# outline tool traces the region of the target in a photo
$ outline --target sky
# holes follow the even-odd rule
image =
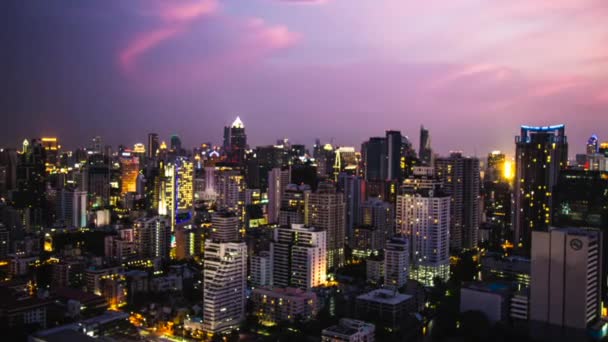
[[[251,146],[270,144],[287,136],[292,142],[312,145],[315,138],[345,146],[357,146],[371,136],[382,136],[387,129],[399,130],[417,145],[420,125],[430,129],[434,150],[442,154],[455,149],[480,157],[497,148],[512,154],[520,125],[566,124],[571,154],[582,152],[587,138],[594,133],[608,142],[608,1],[602,0],[419,0],[115,0],[93,1],[65,0],[5,0],[0,2],[0,146],[18,146],[24,138],[54,135],[67,147],[83,146],[97,134],[111,145],[145,142],[147,132],[155,132],[168,141],[170,134],[179,134],[184,146],[192,147],[204,142],[220,143],[224,128],[238,115],[244,121]]]

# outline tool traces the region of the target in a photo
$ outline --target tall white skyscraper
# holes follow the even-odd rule
[[[301,224],[294,224],[289,228],[275,228],[273,241],[271,244],[271,252],[273,263],[272,267],[273,273],[273,285],[280,287],[295,287],[308,290],[314,287],[322,286],[326,283],[327,267],[326,236],[326,231],[318,228],[306,227]]]
[[[409,266],[410,261],[409,258],[409,247],[408,238],[397,236],[387,241],[384,252],[385,268],[385,280],[384,282],[385,286],[391,287],[397,289],[402,287],[407,283]]]
[[[280,168],[274,168],[268,172],[268,219],[269,223],[277,223],[279,218],[279,214],[281,207],[282,200],[282,196],[287,186],[290,182],[290,173],[289,169],[283,170]]]
[[[236,329],[245,317],[247,264],[247,248],[245,243],[222,243],[209,240],[205,242],[203,272],[203,326],[204,330],[215,334]]]
[[[449,248],[450,196],[443,191],[442,183],[433,176],[433,169],[429,167],[419,167],[414,169],[414,175],[405,181],[397,198],[396,210],[397,228],[398,233],[408,237],[411,251],[410,256],[411,264],[410,277],[428,286],[432,286],[434,277],[439,277],[447,281],[449,274]]]
[[[602,260],[601,256],[602,244],[601,231],[572,228],[550,228],[549,231],[532,231],[530,308],[530,320],[545,322],[555,325],[582,329],[586,328],[600,317],[600,301]]]

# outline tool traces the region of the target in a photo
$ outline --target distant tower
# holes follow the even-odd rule
[[[387,169],[386,180],[397,180],[401,178],[401,172],[400,161],[401,163],[402,136],[400,131],[386,131],[385,155],[387,159]]]
[[[387,241],[384,253],[385,261],[385,278],[384,285],[390,287],[397,289],[402,288],[406,283],[408,278],[408,274],[410,259],[408,238],[397,236]]]
[[[539,127],[521,126],[521,135],[516,137],[516,173],[514,189],[514,217],[513,222],[515,237],[515,241],[525,253],[529,253],[531,244],[531,231],[546,229],[551,223],[552,194],[553,188],[556,184],[561,170],[567,166],[568,150],[568,144],[564,124],[545,127]]]
[[[461,153],[457,152],[453,152],[450,157],[444,158],[439,158],[435,160],[435,168],[438,176],[443,182],[445,192],[452,196],[451,206],[450,235],[450,247],[455,250],[476,248],[478,241],[478,236],[480,216],[480,164],[479,159],[471,157],[463,157]]]
[[[180,154],[182,150],[182,143],[180,137],[177,135],[173,135],[170,140],[171,148],[176,154]]]
[[[385,150],[386,138],[382,137],[372,137],[362,145],[362,149],[363,169],[366,182],[367,181],[377,181],[386,179],[386,168],[385,164],[386,159]]]
[[[280,168],[273,168],[268,174],[268,223],[276,223],[279,219],[279,214],[281,207],[282,200],[281,200],[287,186],[290,182],[290,170],[288,169],[283,170]]]
[[[420,133],[419,159],[421,160],[422,164],[428,166],[432,166],[432,159],[431,138],[428,130],[421,126]]]
[[[224,147],[228,155],[230,161],[236,163],[240,164],[244,162],[245,152],[247,145],[247,137],[245,131],[245,127],[239,116],[237,117],[230,127],[224,127]]]
[[[586,147],[586,153],[589,155],[595,154],[599,152],[599,143],[597,135],[594,134],[588,139]]]
[[[159,139],[158,134],[154,133],[149,133],[148,136],[147,157],[150,159],[156,158],[156,154],[160,147]]]

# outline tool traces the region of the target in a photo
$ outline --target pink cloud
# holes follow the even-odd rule
[[[192,22],[204,16],[214,14],[218,9],[218,4],[217,0],[197,0],[192,1],[161,3],[159,7],[155,8],[151,11],[162,20],[160,27],[140,34],[134,37],[119,54],[118,59],[120,65],[123,70],[127,72],[133,72],[140,57],[148,51],[158,46],[163,42],[172,38],[186,31]]]

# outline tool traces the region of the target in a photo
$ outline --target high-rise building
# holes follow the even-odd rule
[[[597,230],[588,230],[572,228],[555,228],[548,231],[532,231],[530,309],[530,320],[544,322],[559,326],[582,329],[586,328],[600,318],[600,272],[603,261],[601,257],[602,243],[601,233]]]
[[[516,137],[516,169],[514,187],[514,203],[513,214],[514,240],[524,253],[529,253],[530,248],[531,232],[534,230],[547,228],[551,223],[551,211],[553,200],[552,194],[553,188],[557,182],[561,171],[567,166],[568,144],[564,124],[555,126],[539,127],[521,126],[521,136]]]
[[[63,226],[81,228],[87,226],[87,193],[83,191],[74,191],[63,189],[58,192],[56,200],[56,218],[55,220],[58,225]]]
[[[230,210],[240,213],[243,211],[243,203],[239,200],[242,198],[241,194],[245,189],[245,181],[241,172],[237,169],[223,167],[216,170],[215,179],[216,184],[214,189],[217,193],[217,199],[216,203],[218,208]]]
[[[245,127],[239,116],[237,117],[230,127],[224,127],[224,148],[227,153],[229,161],[234,163],[241,164],[245,161],[245,151],[247,147],[247,137],[245,131]]]
[[[433,160],[433,154],[431,146],[431,138],[428,130],[421,126],[420,133],[420,138],[419,151],[418,155],[422,165],[428,166],[432,166]]]
[[[279,220],[279,213],[281,209],[282,200],[281,199],[288,184],[290,184],[290,170],[288,169],[283,170],[280,168],[273,168],[268,174],[268,223],[277,223]]]
[[[449,276],[450,212],[450,205],[451,197],[444,191],[442,182],[434,176],[434,168],[426,167],[416,167],[412,177],[405,180],[401,190],[401,194],[397,197],[396,214],[397,233],[408,237],[410,245],[410,258],[411,262],[410,277],[428,286],[432,286],[435,276],[447,280]]]
[[[403,287],[406,283],[408,279],[408,272],[410,264],[410,251],[408,239],[406,237],[396,236],[387,241],[384,251],[384,260],[385,274],[384,285],[396,289]]]
[[[318,228],[306,227],[300,224],[294,224],[290,227],[281,227],[274,230],[274,235],[270,250],[272,258],[272,285],[280,287],[294,287],[308,290],[314,287],[322,286],[326,283],[327,269],[326,231]]]
[[[450,157],[444,158],[438,158],[434,161],[437,174],[443,183],[445,192],[451,196],[450,221],[450,248],[457,250],[464,249],[477,248],[480,216],[480,191],[481,187],[480,174],[480,166],[479,159],[472,157],[463,157],[461,153],[453,152]]]
[[[182,143],[180,137],[177,135],[172,135],[170,139],[170,147],[171,151],[177,155],[181,155],[182,151]]]
[[[148,135],[147,156],[148,159],[154,159],[160,147],[159,138],[158,134],[154,133],[149,133]]]
[[[159,258],[168,259],[169,255],[171,239],[171,226],[165,217],[156,216],[156,217],[138,219],[134,224],[133,235],[135,246],[139,256],[143,258]]]
[[[234,212],[228,211],[220,211],[212,214],[212,230],[210,235],[211,239],[221,242],[234,242],[239,240],[240,236],[239,232],[240,228],[239,218]]]
[[[354,147],[338,147],[335,151],[335,158],[333,168],[333,178],[336,182],[340,174],[343,173],[351,175],[358,175],[359,171],[360,154],[355,151]]]
[[[205,243],[203,269],[203,327],[205,331],[215,334],[236,329],[245,317],[246,293],[247,261],[247,248],[245,243],[237,243],[233,242],[223,243],[207,240]]]
[[[121,195],[123,196],[130,192],[137,192],[137,178],[139,174],[139,158],[133,156],[129,153],[125,153],[120,157],[121,175]]]
[[[391,238],[395,234],[394,213],[394,208],[392,204],[380,200],[376,198],[372,198],[363,203],[362,204],[360,210],[360,223],[364,225],[376,227],[375,228],[379,231],[383,232],[384,240]]]
[[[599,141],[597,135],[593,134],[587,141],[586,150],[587,155],[590,155],[595,154],[599,152]]]
[[[344,265],[345,225],[345,209],[344,194],[337,192],[333,182],[321,182],[316,192],[308,194],[305,224],[325,230],[327,233],[327,244],[328,268],[338,268]]]
[[[345,222],[346,226],[345,229],[346,235],[350,241],[352,240],[355,227],[361,223],[360,216],[360,207],[366,196],[365,191],[365,182],[361,177],[354,175],[350,175],[345,173],[341,173],[338,178],[338,187],[344,194],[346,213]]]
[[[371,137],[368,141],[364,142],[361,149],[363,164],[363,172],[366,181],[377,181],[386,179],[386,162],[385,150],[386,138],[382,137]]]
[[[262,251],[255,255],[250,256],[250,279],[252,287],[264,287],[272,285],[272,254],[268,251]]]
[[[386,179],[391,180],[399,180],[402,178],[401,174],[401,170],[402,142],[402,136],[400,131],[386,131],[385,155],[387,159],[387,164],[386,171],[387,169]]]
[[[176,200],[177,209],[183,211],[192,210],[194,199],[194,163],[186,158],[180,157],[176,159],[175,164]]]
[[[561,172],[557,183],[554,188],[552,216],[552,225],[556,227],[596,228],[601,230],[603,241],[602,260],[608,260],[608,172],[567,169]],[[602,300],[608,305],[608,262],[604,262],[602,272]]]
[[[291,224],[303,224],[305,221],[305,213],[307,206],[307,201],[309,198],[309,193],[312,191],[308,185],[304,185],[288,184],[285,190],[281,197],[281,206],[279,214],[279,226],[291,226]]]

